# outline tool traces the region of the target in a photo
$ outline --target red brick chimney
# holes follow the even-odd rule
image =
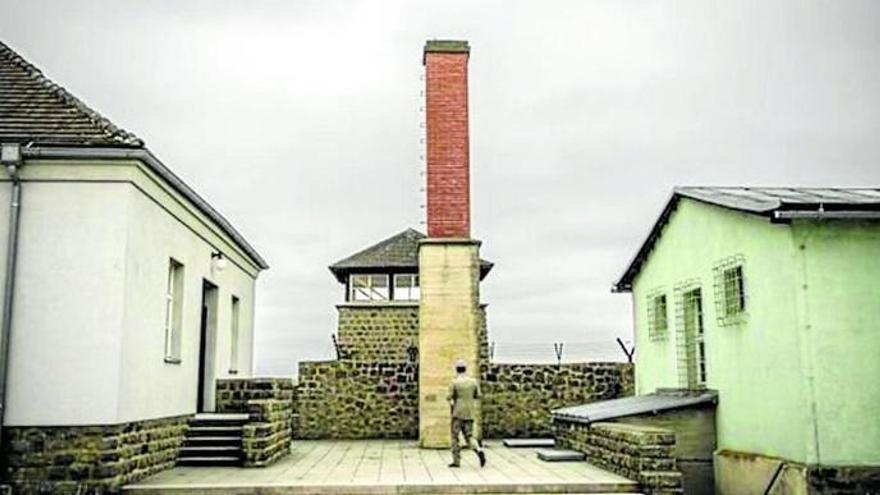
[[[432,40],[425,43],[423,62],[426,68],[427,184],[427,214],[428,236],[434,238],[470,238],[469,151],[467,64],[469,56],[468,41]]]

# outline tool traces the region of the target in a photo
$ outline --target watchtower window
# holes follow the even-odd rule
[[[384,301],[389,299],[389,276],[386,274],[355,274],[350,276],[350,301]]]
[[[393,299],[399,301],[418,301],[420,297],[419,276],[416,274],[394,274],[394,284]]]

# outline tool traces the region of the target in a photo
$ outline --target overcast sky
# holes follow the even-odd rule
[[[880,185],[880,1],[643,2],[459,1],[420,2],[238,1],[82,1],[0,0],[0,37],[54,79],[117,124],[139,135],[154,153],[234,223],[273,267],[258,279],[256,371],[266,374],[290,374],[299,360],[331,357],[336,310],[344,292],[325,267],[334,261],[408,227],[423,228],[420,128],[421,50],[428,38],[458,38],[470,41],[471,161],[474,235],[483,240],[482,256],[497,264],[481,288],[489,305],[490,339],[497,341],[499,355],[525,354],[528,347],[551,360],[553,341],[571,342],[571,349],[607,349],[612,358],[614,337],[631,338],[630,297],[608,291],[648,231],[674,185]]]

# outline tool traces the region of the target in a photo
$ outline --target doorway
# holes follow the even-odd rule
[[[209,412],[214,410],[215,355],[216,345],[218,293],[217,286],[204,279],[203,284],[200,327],[197,408],[197,412]]]

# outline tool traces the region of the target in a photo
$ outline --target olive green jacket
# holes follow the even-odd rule
[[[476,420],[481,394],[479,384],[476,380],[465,375],[458,375],[452,382],[449,387],[448,399],[452,405],[452,417],[457,419],[472,420]]]

